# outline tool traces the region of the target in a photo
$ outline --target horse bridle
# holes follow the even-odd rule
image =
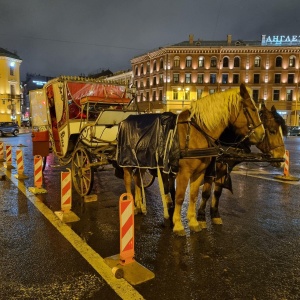
[[[252,101],[252,98],[242,99],[241,104],[242,106],[238,113],[236,118],[234,122],[232,122],[232,126],[236,122],[242,110],[243,110],[244,113],[247,120],[247,126],[249,130],[247,134],[244,136],[240,142],[242,142],[251,136],[254,132],[254,130],[260,126],[263,126],[263,124],[261,121],[259,124],[255,125],[255,123],[250,113],[249,112],[249,108],[246,107],[245,102],[245,101],[250,100]]]
[[[264,138],[262,142],[258,143],[258,145],[263,145],[265,149],[266,153],[267,153],[278,148],[286,146],[283,144],[285,143],[280,144],[279,146],[271,147],[270,140],[269,138]],[[265,127],[265,129],[266,135],[270,135],[270,131],[269,131],[268,127]],[[268,121],[269,120],[275,120],[275,117],[270,118],[266,117],[266,118],[263,117],[265,119]],[[262,119],[262,114],[261,113],[260,116]],[[281,125],[278,126],[281,127]]]

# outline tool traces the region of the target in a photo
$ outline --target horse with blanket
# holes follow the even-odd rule
[[[265,133],[259,114],[254,102],[250,96],[250,90],[242,83],[239,89],[230,89],[224,92],[212,94],[193,102],[190,109],[182,112],[177,116],[169,113],[171,124],[165,125],[163,116],[154,116],[155,123],[150,122],[150,115],[131,116],[127,119],[121,122],[119,127],[116,159],[118,165],[124,169],[124,180],[127,193],[131,193],[131,181],[133,175],[136,185],[135,202],[138,207],[143,202],[142,197],[140,171],[148,169],[162,170],[162,174],[176,173],[176,182],[175,205],[173,220],[174,225],[173,230],[177,235],[184,235],[185,231],[181,219],[181,210],[187,186],[190,181],[190,199],[187,214],[189,228],[193,231],[201,231],[196,215],[196,203],[200,185],[203,181],[205,172],[213,157],[218,157],[220,149],[216,142],[225,128],[231,125],[235,133],[248,139],[250,143],[257,144],[263,140]],[[132,124],[131,118],[136,118]],[[150,130],[153,126],[155,130]]]

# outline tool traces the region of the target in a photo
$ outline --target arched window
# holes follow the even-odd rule
[[[155,72],[157,68],[156,61],[156,59],[153,63],[153,72]]]
[[[211,62],[210,66],[213,67],[217,67],[217,58],[215,57],[211,57]]]
[[[186,68],[188,68],[192,67],[192,57],[191,56],[187,56],[186,59]]]
[[[202,56],[201,55],[198,59],[198,67],[204,67],[204,57]]]
[[[223,60],[223,67],[225,68],[229,67],[229,58],[228,57],[224,57]]]
[[[175,57],[174,58],[174,67],[179,67],[180,65],[180,58],[181,57],[177,56]]]
[[[275,66],[278,67],[282,67],[282,57],[281,56],[277,56],[275,62]]]
[[[295,56],[290,56],[289,59],[289,67],[295,67],[295,60],[296,62]]]
[[[164,65],[163,60],[164,59],[161,59],[160,62],[160,69],[163,69],[163,63]]]
[[[138,67],[136,65],[135,70],[135,74],[137,77],[138,73]]]
[[[144,75],[144,70],[143,65],[142,63],[140,71],[141,75]]]
[[[234,67],[240,67],[240,58],[239,57],[235,57],[234,60]]]

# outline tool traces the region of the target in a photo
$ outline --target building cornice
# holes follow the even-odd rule
[[[282,54],[287,53],[296,54],[300,54],[300,46],[277,47],[273,46],[239,46],[241,47],[233,46],[219,46],[217,47],[167,47],[156,50],[132,59],[130,63],[135,64],[142,63],[168,54],[172,55],[181,54],[185,54],[190,55],[197,54],[201,55],[202,54]]]

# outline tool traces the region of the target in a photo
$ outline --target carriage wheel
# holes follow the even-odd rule
[[[143,184],[145,188],[150,187],[153,183],[155,179],[155,177],[151,174],[149,170],[147,169],[143,176],[142,181],[143,179]]]
[[[73,155],[72,162],[72,178],[74,186],[77,192],[82,196],[88,195],[90,192],[92,188],[94,179],[94,173],[91,168],[90,166],[91,162],[91,158],[89,153],[83,148],[79,148],[77,149],[76,149]]]

